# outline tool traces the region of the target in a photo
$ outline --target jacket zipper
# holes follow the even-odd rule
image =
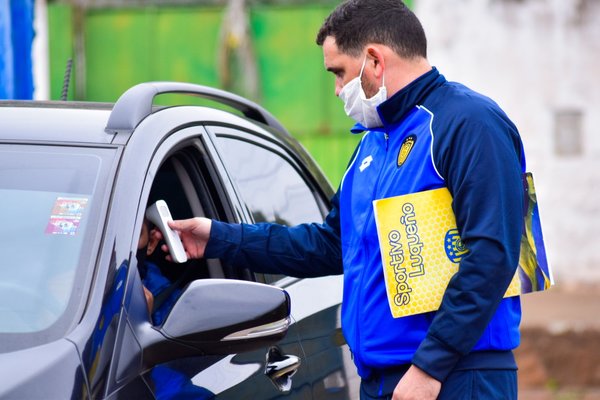
[[[385,155],[384,160],[379,170],[376,183],[375,183],[372,196],[371,195],[372,201],[376,197],[381,179],[381,176],[387,165],[388,148],[389,136],[387,132],[383,132],[385,141]],[[364,356],[362,346],[362,334],[360,325],[358,322],[356,327],[357,337],[357,346],[359,350],[360,357],[359,358],[364,367]],[[369,211],[369,214],[366,219],[361,234],[362,239],[361,241],[366,249],[367,247],[364,242],[366,236],[365,233],[368,224],[373,217],[373,209],[371,204]],[[359,283],[360,287],[364,287],[363,282],[366,265],[363,265],[361,269]],[[362,320],[360,307],[356,307],[357,322]],[[365,292],[361,290],[361,295],[359,304],[364,304],[364,298]]]

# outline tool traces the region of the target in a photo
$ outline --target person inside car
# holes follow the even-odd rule
[[[142,280],[144,292],[153,324],[158,325],[162,324],[166,316],[181,293],[181,289],[177,288],[171,288],[172,282],[163,275],[159,267],[155,264],[147,260],[155,251],[160,241],[160,236],[156,234],[157,230],[154,226],[148,219],[144,218],[138,244],[136,257],[138,261],[138,267]]]
[[[144,219],[138,243],[138,247],[136,256],[149,312],[154,325],[159,325],[163,322],[179,296],[181,292],[180,288],[174,287],[171,281],[163,275],[159,267],[146,259],[155,252],[162,236],[158,234],[159,230],[146,218]],[[214,393],[203,387],[197,386],[183,373],[167,365],[159,365],[154,367],[150,375],[151,380],[158,399],[191,398],[202,400],[214,399]]]

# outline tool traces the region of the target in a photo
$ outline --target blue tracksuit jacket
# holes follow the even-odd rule
[[[523,192],[521,175],[526,170],[523,149],[517,129],[495,102],[459,84],[449,82],[434,68],[378,106],[384,127],[367,130],[356,124],[353,131],[366,131],[332,202],[332,209],[323,224],[305,224],[290,228],[274,224],[234,225],[214,221],[205,256],[222,258],[235,265],[260,272],[279,273],[302,277],[344,273],[344,296],[342,310],[342,326],[360,375],[367,378],[373,370],[413,363],[441,382],[454,369],[491,368],[516,368],[511,350],[519,345],[520,301],[518,297],[501,299],[517,268],[523,217]],[[372,205],[372,200],[438,188],[446,186],[453,196],[453,208],[461,238],[470,252],[461,259],[458,273],[451,279],[438,312],[393,319],[387,301]],[[403,143],[412,143],[411,152],[399,154]]]

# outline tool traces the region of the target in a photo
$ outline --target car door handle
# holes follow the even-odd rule
[[[265,373],[273,383],[278,390],[282,392],[289,392],[292,386],[292,377],[298,370],[301,364],[301,359],[294,355],[288,355],[282,354],[279,348],[275,347],[271,347],[267,353],[266,360]]]

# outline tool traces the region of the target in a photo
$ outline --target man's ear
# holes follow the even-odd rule
[[[159,237],[155,234],[155,232],[156,228],[153,228],[149,233],[149,237],[146,254],[148,255],[148,256],[152,254],[158,245],[160,241]]]
[[[385,64],[383,52],[379,45],[375,44],[371,44],[367,46],[367,63],[372,63],[373,67],[373,73],[374,77],[378,79],[381,78],[385,69]]]

